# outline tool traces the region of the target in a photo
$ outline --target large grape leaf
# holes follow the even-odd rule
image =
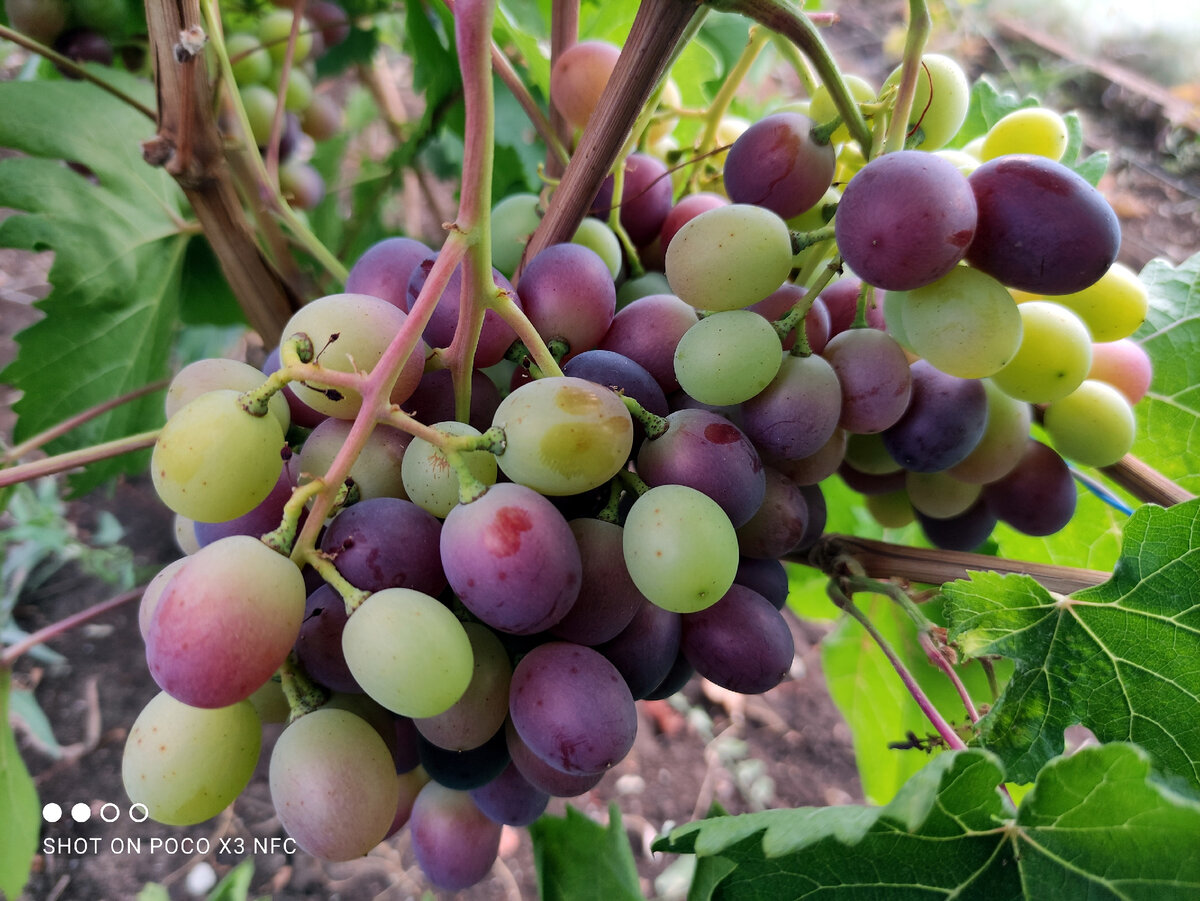
[[[1007,806],[995,788],[1005,777],[997,758],[980,750],[942,754],[916,775],[887,807],[802,808],[711,819],[682,826],[655,844],[655,850],[697,854],[699,861],[689,901],[773,901],[780,898],[930,899],[947,898],[970,901],[1109,899],[1195,897],[1200,890],[1200,799],[1177,793],[1152,772],[1147,754],[1133,745],[1091,747],[1046,766],[1016,812]]]
[[[40,819],[37,791],[26,767],[18,752],[14,735],[9,723],[8,706],[11,671],[0,665],[0,822],[3,826],[3,838],[0,842],[0,899],[17,897],[28,878],[33,857],[36,850]]]
[[[1140,278],[1149,291],[1150,305],[1146,321],[1134,336],[1151,357],[1154,371],[1150,392],[1135,408],[1138,428],[1133,453],[1193,493],[1200,493],[1200,256],[1198,252],[1177,268],[1162,259],[1151,261],[1143,270]]]
[[[642,901],[638,875],[629,841],[623,827],[618,807],[614,803],[610,808],[610,820],[607,828],[568,806],[565,817],[543,816],[529,826],[539,884],[539,897],[545,901]]]
[[[1149,750],[1160,767],[1200,787],[1200,588],[1200,499],[1166,509],[1147,505],[1138,509],[1127,524],[1122,552],[1110,582],[1063,597],[1053,595],[1030,577],[983,572],[945,586],[951,638],[968,657],[989,654],[1013,658],[1016,669],[999,702],[978,724],[981,744],[1001,756],[1013,781],[1030,782],[1042,764],[1063,750],[1063,729],[1077,722],[1086,725],[1103,741],[1134,741]]]
[[[189,233],[182,216],[182,194],[166,173],[143,162],[139,141],[154,134],[154,123],[113,96],[86,82],[0,82],[0,145],[26,154],[0,160],[0,204],[25,212],[0,222],[0,246],[56,252],[49,277],[54,290],[37,305],[45,317],[18,335],[19,355],[0,375],[0,379],[24,391],[17,405],[16,441],[24,440],[76,413],[157,380],[165,375]],[[124,405],[48,446],[55,453],[134,434],[162,422],[161,397],[152,396]],[[73,485],[79,491],[139,462],[119,459],[90,467],[86,479]],[[153,101],[148,87],[127,79],[123,87]],[[67,166],[66,161],[86,167],[90,176]]]

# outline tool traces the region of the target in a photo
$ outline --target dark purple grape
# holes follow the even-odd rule
[[[934,518],[914,510],[918,522],[926,538],[936,547],[948,550],[965,551],[975,551],[991,534],[998,520],[982,498],[962,513],[948,518]]]
[[[689,661],[700,675],[720,686],[744,694],[762,693],[778,685],[790,670],[794,655],[794,641],[790,630],[781,613],[764,596],[735,583],[720,600],[705,610],[683,615],[682,648]]]
[[[758,512],[736,531],[741,555],[756,558],[776,559],[789,552],[798,543],[805,533],[808,519],[807,507],[799,487],[774,467],[769,466],[765,468],[766,488],[764,500]]]
[[[432,779],[445,787],[461,791],[479,788],[498,776],[509,766],[510,759],[503,727],[495,735],[478,747],[460,751],[441,748],[418,734],[417,742],[420,764]]]
[[[618,220],[636,247],[646,246],[659,236],[665,221],[672,208],[672,184],[666,165],[658,158],[642,153],[634,152],[627,157],[624,166],[622,198]],[[592,206],[592,213],[606,219],[613,203],[614,180],[610,174],[603,183]]]
[[[836,334],[821,353],[837,374],[842,390],[842,411],[839,424],[850,433],[869,433],[880,432],[896,423],[907,408],[911,397],[911,374],[908,359],[900,345],[887,333],[871,328],[858,328]]]
[[[659,685],[645,696],[644,700],[659,700],[667,698],[675,694],[683,688],[695,673],[695,669],[687,659],[681,648],[679,653],[669,672]]]
[[[771,210],[784,219],[792,218],[814,206],[832,184],[836,162],[834,149],[831,143],[818,144],[812,137],[813,122],[801,113],[783,112],[769,115],[755,122],[734,141],[727,154],[723,170],[726,191],[734,203],[754,204]]]
[[[681,627],[680,615],[647,602],[639,610],[626,629],[610,641],[596,648],[619,670],[635,700],[643,698],[665,679],[679,654]]]
[[[735,527],[747,522],[762,505],[765,487],[762,461],[753,444],[743,432],[722,416],[703,410],[678,410],[666,417],[668,428],[665,434],[644,442],[637,456],[637,472],[651,487],[668,484],[686,485],[711,497],[722,509]]]
[[[439,563],[438,550],[442,525],[436,517],[409,501],[396,498],[382,497],[361,501],[338,514],[328,526],[321,541],[321,550],[330,556],[336,568],[352,585],[373,592],[393,587],[414,589],[436,597],[446,586],[446,578]]]
[[[404,410],[422,422],[431,425],[456,419],[452,374],[447,368],[425,372],[413,393],[403,404]],[[471,378],[471,403],[468,423],[483,433],[490,427],[500,400],[499,390],[488,375],[474,369]]]
[[[771,459],[801,459],[816,453],[833,437],[842,414],[842,393],[838,375],[825,359],[817,355],[797,356],[786,354],[778,372],[766,388],[742,404],[742,420],[744,431],[765,456]]]
[[[439,348],[448,347],[456,335],[463,287],[461,264],[453,270],[423,332],[423,337],[430,347]],[[485,313],[474,358],[474,368],[485,368],[498,363],[516,338],[515,332],[494,310],[488,309]],[[406,311],[411,312],[426,282],[436,256],[435,252],[414,266],[406,290],[407,304]],[[504,275],[493,268],[492,275],[497,287],[509,294],[518,306],[522,304],[515,289]]]
[[[1015,468],[1002,478],[985,486],[982,496],[992,514],[1019,532],[1033,536],[1051,535],[1064,527],[1074,514],[1077,500],[1077,490],[1069,468],[1061,456],[1051,448],[1030,438],[1028,447]]]
[[[976,232],[976,199],[966,178],[952,162],[924,151],[904,150],[878,156],[856,173],[845,187],[834,220],[837,246],[846,264],[860,279],[885,290],[909,290],[929,284],[948,273],[962,260]]]
[[[892,426],[882,433],[883,444],[893,459],[908,471],[925,473],[942,471],[962,461],[974,448],[982,437],[987,424],[987,398],[983,383],[976,379],[963,379],[943,373],[924,360],[918,360],[912,367],[912,398],[903,416]]]
[[[820,538],[824,533],[827,521],[827,505],[823,492],[818,484],[801,485],[801,492],[807,505],[808,519],[805,531],[802,537],[795,547],[793,552],[802,553],[808,551]]]
[[[516,730],[531,751],[549,765],[566,773],[581,775],[603,772],[622,760],[632,746],[637,727],[636,707],[628,687],[615,666],[596,650],[568,642],[552,642],[535,647],[516,664],[510,688],[510,716]]]
[[[595,349],[580,353],[568,360],[563,367],[564,375],[581,378],[612,388],[632,398],[648,411],[659,416],[667,416],[669,409],[665,395],[658,383],[646,369],[626,356],[614,351]]]
[[[324,51],[343,42],[350,36],[352,26],[347,12],[336,3],[325,0],[316,0],[307,4],[304,13],[307,19],[311,22],[320,38]]]
[[[430,882],[442,889],[456,891],[466,889],[482,880],[492,868],[498,852],[502,826],[484,815],[467,793],[447,788],[434,781],[422,788],[414,803],[408,826],[417,862]]]
[[[520,827],[529,825],[541,816],[549,803],[549,794],[533,786],[521,773],[515,764],[511,762],[499,775],[483,786],[470,790],[469,794],[481,811],[490,819],[500,824]]]
[[[573,519],[569,524],[577,542],[582,563],[582,579],[578,597],[566,615],[550,629],[551,633],[562,639],[589,646],[599,645],[614,638],[626,628],[640,608],[648,604],[628,573],[622,546],[623,530],[615,524],[596,519]]]
[[[367,249],[352,266],[347,277],[345,289],[347,293],[359,293],[379,297],[407,312],[408,306],[407,289],[414,270],[421,262],[433,254],[432,249],[419,240],[407,237],[393,237],[379,241]]]
[[[789,591],[789,582],[786,569],[779,560],[743,557],[739,561],[734,583],[751,589],[764,597],[777,609],[781,610],[786,603]]]
[[[506,722],[505,731],[508,749],[513,763],[524,778],[536,788],[554,797],[570,798],[589,792],[604,777],[604,771],[590,774],[569,774],[561,771],[547,763],[531,750],[516,731],[511,719]]]
[[[417,744],[420,735],[413,720],[407,717],[399,716],[387,711],[394,719],[393,729],[395,738],[388,744],[392,750],[397,773],[402,774],[409,772],[416,768],[420,762]]]
[[[1096,282],[1116,260],[1121,238],[1119,221],[1105,198],[1081,176],[1059,162],[1041,156],[1014,154],[999,157],[979,166],[968,179],[978,206],[978,227],[967,254],[968,263],[1008,286],[1040,295],[1057,295],[1078,292]]]
[[[348,617],[344,600],[332,586],[325,584],[308,596],[304,617],[295,647],[295,652],[306,674],[334,692],[362,693],[362,689],[349,670],[342,649],[342,634]]]
[[[682,335],[700,320],[695,309],[672,294],[653,294],[638,298],[617,312],[599,345],[601,349],[615,351],[639,363],[656,379],[665,393],[670,394],[680,389],[674,366],[674,355]]]
[[[548,340],[558,338],[567,341],[571,356],[597,347],[612,323],[616,307],[616,289],[608,266],[596,252],[580,244],[560,243],[545,248],[528,262],[521,274],[518,291],[524,311],[542,338]]]
[[[80,63],[97,63],[104,66],[111,66],[114,58],[113,45],[109,39],[96,31],[86,28],[72,28],[60,34],[54,42],[54,49],[67,58]],[[79,78],[74,72],[59,70],[68,78]]]
[[[451,587],[469,610],[493,628],[519,635],[544,631],[562,619],[578,597],[582,576],[582,565],[577,543],[568,524],[549,500],[524,485],[499,482],[474,502],[452,508],[442,527],[440,550],[442,562]]]

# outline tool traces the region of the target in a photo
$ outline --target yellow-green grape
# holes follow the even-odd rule
[[[492,264],[507,276],[511,276],[521,261],[528,239],[541,221],[540,200],[536,194],[524,192],[507,195],[492,208],[491,250]]]
[[[992,376],[993,383],[1012,397],[1032,403],[1051,403],[1066,396],[1076,389],[1086,377],[1091,363],[1091,336],[1082,320],[1066,307],[1047,301],[1029,301],[1018,306],[1023,326],[1021,345],[1008,364]]]
[[[818,125],[823,125],[833,120],[839,113],[825,85],[821,84],[814,90],[811,100],[808,115]],[[876,96],[876,89],[864,78],[851,74],[844,74],[844,79],[851,95],[856,102],[863,103],[873,101]],[[850,140],[850,134],[844,123],[833,131],[831,139],[834,143],[844,143]]]
[[[933,153],[948,160],[967,177],[982,163],[979,158],[962,149],[941,148]]]
[[[1120,263],[1115,263],[1098,281],[1081,291],[1071,294],[1054,296],[1054,301],[1073,310],[1086,324],[1095,342],[1108,342],[1125,338],[1133,334],[1145,319],[1149,303],[1147,289],[1131,269]]]
[[[852,177],[866,165],[867,160],[856,142],[848,142],[839,146],[835,170],[834,183],[843,185],[849,182]]]
[[[432,717],[444,712],[460,699],[472,679],[474,664],[471,642],[461,623],[447,607],[433,597],[412,589],[388,588],[370,595],[348,619],[343,632],[342,643],[346,663],[357,682],[373,700],[395,713],[411,717]]]
[[[159,692],[139,714],[127,737],[122,764],[122,780],[131,802],[144,804],[150,817],[159,823],[178,826],[195,824],[215,816],[232,803],[248,783],[259,757],[262,727],[254,706],[248,701],[212,709],[194,708],[179,702],[165,692]]]
[[[269,140],[277,103],[276,94],[269,88],[261,84],[251,84],[240,88],[239,94],[247,116],[252,138],[257,146],[265,146]]]
[[[1059,161],[1066,150],[1069,139],[1066,123],[1057,112],[1043,107],[1029,107],[1016,110],[1006,115],[994,124],[984,137],[981,153],[981,160],[986,161],[1008,154],[1032,154]]]
[[[236,32],[226,35],[226,49],[231,62],[234,78],[239,86],[265,83],[272,73],[272,65],[270,57],[256,36],[245,32]]]
[[[619,276],[623,263],[623,254],[620,242],[612,228],[605,222],[595,217],[588,216],[582,220],[571,239],[572,243],[579,244],[592,250],[605,262],[614,280]]]
[[[221,389],[232,389],[243,392],[250,391],[262,386],[267,378],[261,371],[242,361],[220,358],[209,358],[196,361],[182,368],[174,377],[168,387],[164,402],[165,412],[168,419],[189,402],[205,392]],[[268,410],[278,421],[285,434],[290,426],[290,410],[285,396],[277,391],[268,402]]]
[[[460,501],[460,481],[457,473],[439,448],[422,438],[414,437],[406,450],[400,467],[404,489],[411,501],[439,518],[444,518]],[[497,459],[489,450],[463,451],[462,457],[472,475],[487,487],[497,481]],[[480,436],[480,431],[467,423],[447,421],[436,424],[434,428],[458,436]]]
[[[906,491],[901,490],[893,492],[865,496],[865,504],[868,512],[883,528],[902,528],[913,522],[915,518],[914,510]]]
[[[910,126],[919,125],[924,135],[917,148],[928,151],[936,150],[946,145],[959,130],[966,118],[970,96],[970,84],[961,66],[952,58],[939,54],[924,54],[917,78],[915,94],[908,121]],[[886,80],[880,93],[899,85],[903,67],[897,67]]]
[[[280,9],[267,14],[260,20],[258,35],[260,41],[267,51],[273,63],[278,66],[285,58],[293,25],[294,11],[287,9]],[[292,60],[293,65],[303,62],[312,50],[312,29],[309,23],[302,21],[299,27]]]
[[[1074,392],[1048,406],[1044,416],[1044,426],[1056,449],[1061,455],[1078,463],[1099,467],[1113,465],[1132,449],[1136,429],[1135,416],[1127,399],[1114,387],[1103,382],[1089,379],[1084,381]]]
[[[981,493],[983,486],[957,480],[945,472],[923,473],[908,472],[905,478],[905,487],[910,503],[915,510],[933,518],[946,519],[962,514],[973,505]]]
[[[980,485],[995,481],[1010,472],[1020,460],[1028,444],[1033,412],[1029,404],[1011,397],[1003,391],[990,379],[984,379],[983,383],[987,397],[988,418],[984,433],[979,442],[964,460],[946,471],[957,480]]]
[[[242,407],[238,390],[222,389],[201,395],[184,406],[165,424],[154,446],[151,461],[152,480],[159,497],[174,512],[199,522],[224,522],[247,513],[265,499],[275,485],[283,464],[280,453],[284,443],[283,433],[274,415],[253,416]]]
[[[774,378],[782,362],[782,344],[771,323],[764,317],[750,310],[732,310],[707,316],[687,330],[679,341],[674,357],[674,368],[681,387],[688,395],[702,403],[717,405],[732,405],[748,400],[761,392]]]

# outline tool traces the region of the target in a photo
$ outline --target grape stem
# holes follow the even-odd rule
[[[883,148],[884,153],[900,150],[904,147],[917,85],[917,80],[923,70],[922,55],[932,29],[932,23],[926,0],[909,0],[909,18],[899,84],[893,113],[889,122]]]
[[[618,396],[629,410],[631,417],[641,425],[648,439],[653,440],[667,433],[669,426],[668,420],[649,411],[635,399],[618,390]]]
[[[141,598],[147,586],[142,585],[104,601],[97,603],[37,630],[5,648],[0,655],[0,669],[11,669],[20,657],[32,649],[80,625],[119,607]]]
[[[288,703],[289,709],[288,724],[306,714],[315,711],[325,704],[329,697],[329,692],[310,678],[304,670],[293,650],[278,669],[277,673],[280,679],[282,689]]]
[[[100,444],[21,464],[0,470],[0,488],[58,473],[153,446],[161,430],[156,429]]]

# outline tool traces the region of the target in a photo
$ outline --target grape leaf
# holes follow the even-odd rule
[[[46,316],[19,334],[20,355],[0,374],[0,379],[25,392],[14,408],[19,416],[14,435],[19,442],[74,414],[163,377],[178,309],[181,275],[189,238],[181,214],[182,194],[167,174],[142,162],[139,139],[153,135],[155,124],[117,99],[85,81],[0,83],[0,145],[27,153],[0,161],[0,204],[25,212],[0,222],[0,246],[56,251],[49,278],[54,290],[36,305]],[[47,446],[50,452],[60,452],[129,435],[152,427],[162,421],[161,398],[152,396],[122,406]],[[71,482],[79,492],[118,473],[144,467],[144,456],[97,463]],[[128,79],[122,86],[149,98],[149,87]],[[64,160],[87,167],[88,177],[64,165]]]
[[[688,901],[764,901],[826,897],[909,899],[954,898],[963,901],[1178,897],[1200,890],[1200,800],[1174,791],[1152,772],[1146,752],[1132,745],[1091,747],[1047,765],[1015,814],[996,791],[1004,772],[994,756],[977,750],[941,754],[907,783],[892,803],[882,808],[842,807],[783,810],[706,820],[682,826],[654,844],[654,850],[697,854],[705,881],[695,881]]]
[[[609,824],[605,827],[567,805],[565,817],[543,816],[529,826],[534,852],[540,898],[544,901],[642,901],[637,870],[617,805],[611,804]]]
[[[17,898],[28,877],[36,848],[40,825],[40,810],[36,788],[19,754],[9,720],[8,702],[12,671],[0,665],[0,823],[4,823],[4,839],[0,843],[0,898]]]
[[[1146,321],[1133,337],[1150,356],[1155,371],[1149,393],[1135,408],[1138,428],[1133,453],[1141,459],[1194,493],[1200,493],[1200,256],[1198,252],[1176,268],[1163,259],[1152,260],[1143,270],[1140,276],[1149,293],[1149,309]]]
[[[1200,609],[1195,588],[1200,581],[1200,499],[1166,509],[1148,505],[1137,509],[1126,527],[1122,553],[1110,582],[1063,597],[1053,596],[1029,576],[980,573],[944,586],[951,639],[969,657],[991,654],[1013,658],[1016,669],[999,702],[978,723],[980,742],[1003,758],[1012,780],[1029,783],[1043,763],[1063,750],[1063,729],[1082,722],[1102,741],[1134,741],[1148,750],[1161,768],[1200,787]]]

